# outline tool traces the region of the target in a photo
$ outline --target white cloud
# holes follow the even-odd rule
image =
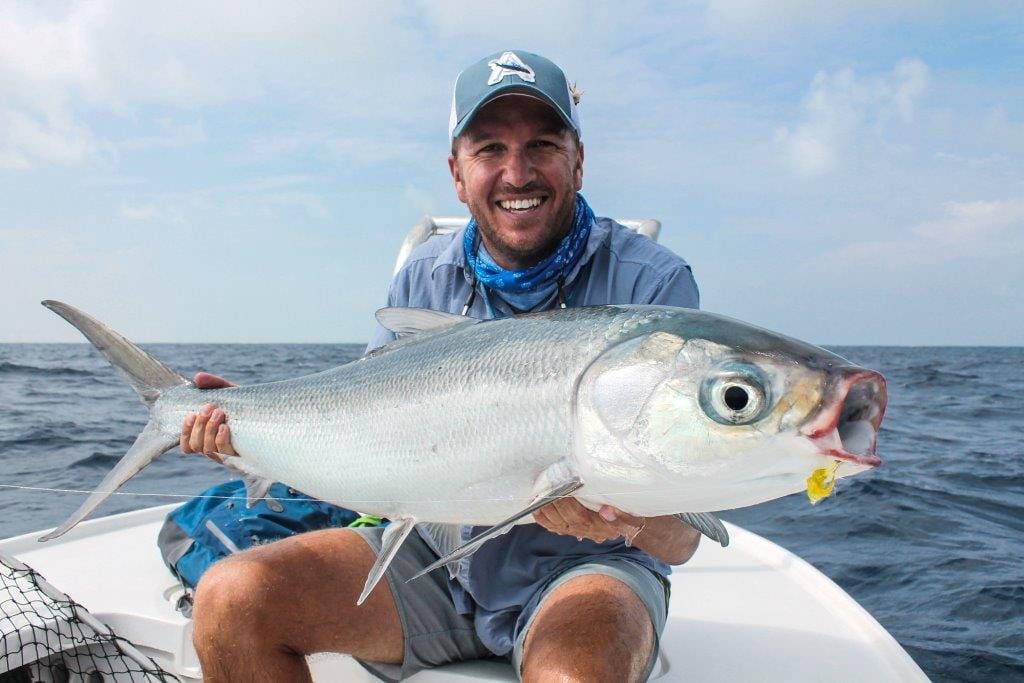
[[[803,120],[791,128],[787,126],[776,129],[775,138],[785,160],[797,174],[809,176],[824,174],[838,167],[844,155],[852,146],[871,142],[870,137],[882,134],[885,128],[894,118],[905,125],[913,121],[916,102],[928,87],[929,69],[920,59],[903,60],[887,75],[859,79],[851,68],[844,68],[832,74],[822,71],[817,73],[802,104]]]
[[[62,165],[77,164],[94,155],[99,147],[92,131],[74,116],[71,101],[75,95],[99,90],[99,83],[87,34],[105,12],[102,3],[77,5],[62,20],[54,21],[33,17],[13,4],[0,5],[0,141],[0,165],[9,168],[27,168],[40,163]]]
[[[1005,165],[1010,162],[1010,158],[1003,154],[993,154],[983,157],[967,156],[944,152],[936,152],[933,156],[934,160],[962,164],[974,168],[979,168],[1000,165]]]
[[[319,182],[316,176],[300,174],[265,177],[186,192],[157,192],[136,195],[134,199],[122,199],[119,206],[119,216],[128,221],[194,226],[228,217],[244,217],[257,218],[268,217],[294,218],[297,210],[311,219],[319,221],[330,217],[331,210],[327,201],[317,189]]]
[[[83,179],[82,184],[88,187],[113,188],[119,188],[136,186],[145,184],[147,182],[145,178],[137,176],[123,175],[102,175],[100,176],[91,176]]]
[[[981,251],[992,253],[1005,253],[1019,243],[1024,232],[1024,198],[996,201],[949,202],[944,206],[945,216],[937,220],[923,222],[913,229],[914,235],[936,248],[949,249],[951,254],[958,258],[966,252]]]
[[[395,106],[395,101],[426,102],[440,59],[428,48],[429,37],[414,28],[405,5],[373,3],[262,4],[257,8],[245,2],[187,3],[172,6],[101,0],[95,2],[72,2],[63,12],[51,13],[30,2],[0,4],[0,164],[7,168],[24,168],[44,164],[81,164],[97,158],[109,145],[89,123],[99,115],[114,114],[126,125],[144,130],[161,121],[191,110],[270,99],[317,113],[333,113],[335,126],[359,119],[409,126],[423,126],[424,117],[416,107]],[[115,147],[128,150],[195,144],[207,139],[201,122],[185,125],[165,123],[159,135],[145,134],[126,139]],[[402,88],[398,93],[381,86],[382,74]],[[443,116],[435,126],[443,137]]]
[[[320,220],[328,218],[331,214],[327,204],[318,193],[306,191],[282,191],[262,194],[259,198],[259,204],[265,207],[266,213],[271,214],[277,210],[283,215],[290,215],[294,213],[290,209],[299,209],[312,219]]]
[[[50,114],[38,114],[4,106],[0,102],[0,168],[17,169],[26,169],[41,163],[63,166],[75,165],[96,154],[100,146],[89,129],[63,111]]]
[[[1001,200],[985,201],[950,202],[943,205],[941,217],[919,222],[904,233],[889,239],[853,242],[815,257],[813,268],[830,274],[833,278],[840,274],[859,273],[858,277],[876,278],[897,275],[901,278],[916,279],[941,277],[941,265],[955,261],[980,263],[995,276],[1001,272],[1007,275],[1023,271],[1018,259],[1024,245],[1024,197]]]
[[[405,200],[419,212],[426,215],[436,215],[438,211],[438,197],[425,188],[410,183],[405,186],[403,190],[403,196]]]
[[[936,208],[934,216],[906,226],[892,226],[888,238],[856,240],[826,251],[802,253],[792,268],[778,273],[780,284],[772,291],[786,293],[782,301],[769,301],[779,319],[792,318],[797,335],[832,342],[928,344],[1019,344],[1024,342],[1024,308],[1020,295],[1024,278],[1024,195],[998,200],[949,202]],[[816,312],[809,317],[790,314],[796,310]],[[856,236],[858,227],[851,225],[844,233]]]
[[[120,216],[129,221],[152,222],[183,224],[185,220],[185,212],[182,206],[165,199],[160,201],[142,202],[137,203],[122,200],[120,204]]]
[[[717,35],[741,38],[760,36],[782,37],[812,26],[818,31],[858,19],[878,21],[901,17],[919,16],[936,13],[935,3],[924,0],[859,0],[855,2],[822,2],[818,0],[720,0],[710,0],[706,5],[705,16],[709,28]]]
[[[177,124],[165,119],[156,123],[163,133],[156,135],[142,136],[123,140],[117,143],[117,149],[125,151],[181,147],[201,144],[208,140],[202,120],[187,124]]]

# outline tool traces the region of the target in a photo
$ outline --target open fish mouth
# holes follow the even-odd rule
[[[883,376],[873,371],[859,369],[846,371],[838,377],[831,389],[832,398],[814,421],[805,429],[805,433],[820,450],[821,455],[857,465],[861,468],[873,468],[883,463],[876,454],[877,436],[887,403],[886,383]]]

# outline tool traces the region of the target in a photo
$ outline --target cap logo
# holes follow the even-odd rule
[[[504,53],[497,59],[489,61],[488,65],[491,69],[491,74],[486,84],[493,85],[497,84],[506,76],[513,75],[517,76],[526,82],[535,83],[535,75],[534,70],[525,64],[514,52],[509,51]]]

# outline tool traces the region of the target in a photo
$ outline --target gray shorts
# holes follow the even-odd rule
[[[408,536],[386,573],[387,581],[394,597],[404,631],[404,659],[401,665],[363,661],[359,664],[384,681],[399,681],[421,670],[457,661],[495,657],[477,637],[472,618],[459,614],[455,609],[448,587],[448,573],[440,569],[409,583],[405,583],[423,568],[436,560],[437,556],[415,531]],[[521,669],[524,642],[535,615],[549,593],[574,577],[588,574],[606,574],[628,585],[646,606],[655,630],[655,645],[647,669],[648,677],[656,662],[659,639],[666,623],[668,596],[666,583],[663,578],[642,566],[615,558],[596,557],[592,562],[576,566],[552,579],[542,590],[540,599],[524,621],[524,626],[516,632],[512,653],[499,659],[511,662],[518,675]],[[383,527],[355,529],[376,553],[380,551]]]

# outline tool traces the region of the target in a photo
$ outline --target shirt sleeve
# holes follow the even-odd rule
[[[635,303],[658,305],[663,305],[699,309],[699,291],[691,270],[688,265],[683,265],[673,271],[666,277],[656,282],[647,295]]]

